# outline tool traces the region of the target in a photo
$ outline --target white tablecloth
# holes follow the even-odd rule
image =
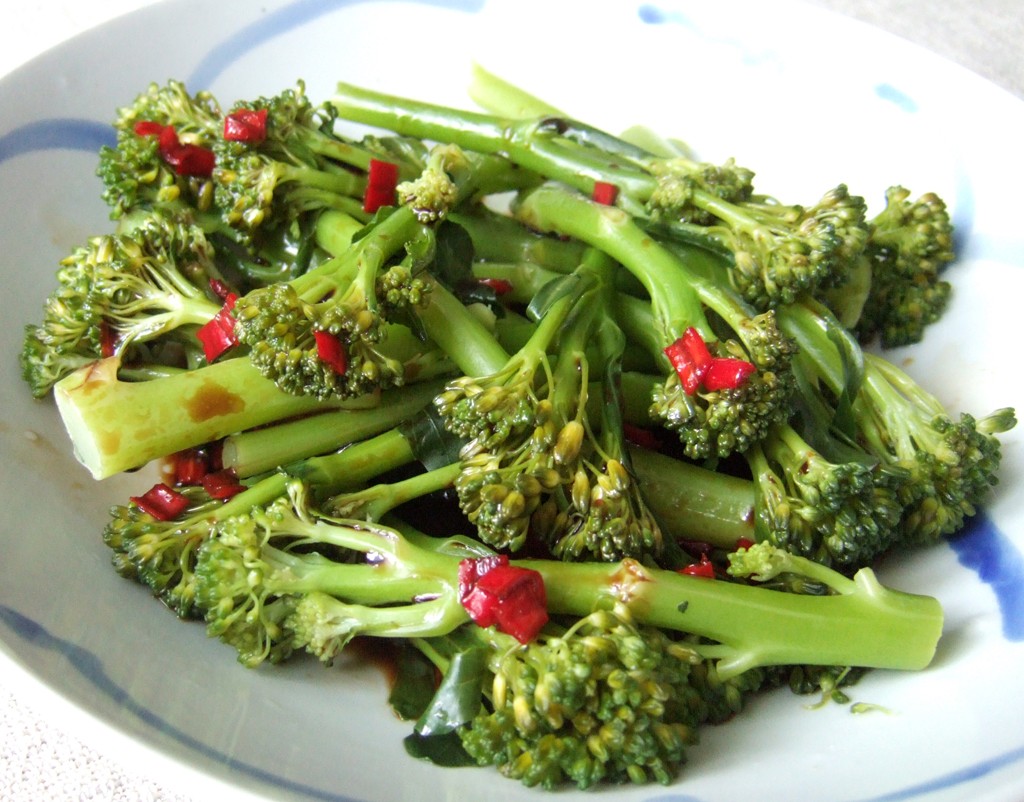
[[[36,802],[70,800],[103,800],[111,802],[189,802],[188,789],[169,789],[175,778],[154,779],[139,775],[112,756],[99,753],[64,730],[61,725],[14,696],[0,672],[0,799],[4,802]],[[921,0],[809,0],[815,4],[852,16],[920,44],[966,67],[1024,99],[1024,15],[1020,14],[1019,0],[944,0],[938,3]],[[7,8],[0,30],[0,76],[79,32],[146,4],[146,0],[45,0]]]

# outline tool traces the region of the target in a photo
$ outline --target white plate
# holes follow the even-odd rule
[[[385,680],[374,667],[347,663],[328,671],[306,663],[246,672],[227,648],[205,638],[200,625],[183,625],[112,570],[100,536],[108,505],[140,491],[140,477],[119,477],[96,485],[73,459],[51,402],[32,402],[17,373],[23,324],[37,318],[60,257],[108,224],[95,176],[95,152],[115,111],[152,81],[183,78],[191,89],[210,88],[224,102],[276,92],[303,78],[313,99],[326,96],[339,79],[450,103],[467,104],[463,90],[473,58],[576,115],[614,130],[639,121],[689,141],[711,161],[732,157],[757,169],[760,188],[785,198],[812,200],[828,186],[844,180],[876,209],[889,183],[940,192],[952,206],[963,256],[951,274],[957,288],[953,309],[922,347],[906,355],[910,371],[954,409],[981,413],[1021,402],[1014,324],[1024,286],[1016,181],[1024,172],[1019,142],[1024,116],[1022,103],[958,68],[869,28],[789,2],[609,3],[461,0],[422,2],[175,0],[116,20],[66,44],[0,81],[0,268],[4,290],[0,486],[0,666],[62,719],[97,743],[168,777],[186,776],[192,793],[311,800],[517,800],[538,795],[487,770],[443,770],[407,759],[400,743],[408,729],[385,708]],[[675,786],[614,790],[617,799],[667,802],[735,800],[1018,800],[1024,795],[1024,701],[1016,691],[1024,664],[1024,581],[1020,435],[1006,436],[1003,484],[968,536],[883,571],[890,584],[939,597],[947,610],[947,629],[934,666],[922,674],[873,673],[853,693],[890,711],[854,717],[841,705],[814,711],[785,691],[760,699],[732,723],[706,731]]]

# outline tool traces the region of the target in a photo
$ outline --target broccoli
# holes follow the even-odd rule
[[[456,720],[462,740],[478,762],[497,765],[526,781],[550,785],[568,779],[585,786],[601,778],[668,781],[678,769],[680,753],[696,724],[716,711],[718,716],[746,685],[758,687],[761,668],[790,665],[841,665],[916,670],[930,663],[943,623],[937,601],[885,588],[867,568],[848,579],[832,570],[764,544],[737,552],[722,579],[711,580],[641,565],[632,559],[614,563],[573,563],[551,560],[507,562],[514,583],[525,575],[542,579],[549,625],[527,640],[512,632],[524,610],[513,604],[500,625],[472,623],[467,605],[467,579],[483,562],[484,573],[496,564],[482,545],[463,537],[433,539],[409,529],[329,517],[316,510],[303,483],[291,481],[286,496],[244,514],[219,521],[197,552],[194,596],[204,615],[208,632],[234,648],[245,665],[282,659],[300,649],[330,664],[354,637],[417,638],[444,649],[460,632],[484,647],[487,671],[477,675],[480,703],[467,720]],[[757,586],[781,573],[806,577],[815,592],[807,595]],[[634,720],[616,718],[625,705],[639,717]],[[560,669],[554,674],[533,673],[541,667]],[[494,626],[515,640],[491,633]],[[628,702],[647,699],[637,710]]]
[[[119,218],[138,208],[178,204],[207,212],[212,202],[213,187],[209,180],[212,163],[211,145],[222,135],[223,113],[217,100],[207,90],[190,95],[183,82],[172,80],[163,85],[151,84],[128,105],[119,110],[113,125],[117,144],[100,148],[98,172],[103,184],[103,198],[110,207],[112,216]],[[205,162],[196,166],[172,158],[171,148],[183,144],[191,149],[184,151]]]
[[[218,462],[216,443],[178,452],[170,459],[170,475],[157,487],[180,500],[180,509],[153,508],[143,495],[112,507],[102,536],[111,551],[116,572],[148,587],[157,597],[182,618],[195,617],[195,564],[197,551],[219,522],[267,505],[284,496],[291,481],[297,477],[326,504],[337,505],[347,498],[350,513],[357,497],[365,501],[369,510],[395,507],[404,499],[394,491],[386,498],[386,484],[373,485],[372,497],[360,486],[390,471],[406,467],[416,459],[415,446],[400,426],[417,415],[401,402],[378,409],[355,412],[336,428],[347,431],[346,448],[338,452],[312,456],[289,463],[285,452],[272,470],[248,477],[222,458]],[[287,423],[274,433],[279,451],[288,447]],[[231,487],[229,496],[218,492],[225,478]]]
[[[366,222],[370,216],[364,211],[363,200],[367,185],[367,175],[373,160],[386,160],[407,175],[420,172],[420,157],[409,160],[409,154],[393,149],[389,151],[372,141],[357,143],[338,136],[334,131],[334,112],[329,106],[313,106],[301,81],[296,88],[284,91],[272,97],[236,103],[231,114],[242,115],[246,111],[263,115],[261,136],[253,138],[220,138],[214,146],[216,165],[212,174],[216,204],[227,224],[238,231],[243,241],[248,241],[260,231],[301,225],[303,219],[324,210],[339,210]]]
[[[430,755],[441,739],[465,758],[536,787],[673,780],[704,723],[726,721],[756,692],[781,684],[832,698],[869,668],[916,670],[930,665],[944,621],[938,601],[885,588],[869,567],[881,556],[954,533],[984,504],[1000,470],[1000,435],[1016,425],[1014,410],[956,417],[898,367],[865,348],[915,343],[945,308],[950,291],[940,272],[952,258],[950,219],[940,198],[891,187],[885,210],[868,220],[864,200],[841,183],[809,206],[788,205],[754,189],[754,173],[730,160],[716,166],[633,131],[618,137],[576,120],[478,70],[476,92],[497,114],[466,112],[343,85],[322,105],[312,104],[303,85],[222,108],[208,91],[189,95],[181,83],[154,84],[118,113],[116,145],[102,151],[99,170],[114,229],[65,258],[39,324],[25,329],[23,376],[36,396],[52,392],[79,461],[98,479],[160,460],[161,481],[112,509],[103,534],[117,572],[143,585],[181,618],[200,620],[250,668],[303,654],[331,664],[356,637],[389,638],[440,683],[420,694],[409,753]],[[345,121],[393,132],[352,141],[339,133]]]
[[[212,248],[201,228],[156,214],[136,225],[131,234],[117,234],[94,237],[63,260],[57,275],[58,287],[46,300],[42,324],[27,326],[21,357],[23,375],[37,397],[48,394],[55,383],[76,369],[105,356],[122,355],[128,363],[137,344],[148,343],[145,353],[139,354],[140,362],[161,362],[156,340],[173,340],[175,347],[164,349],[163,361],[182,367],[203,361],[193,330],[215,318],[223,303],[210,288],[222,281]],[[167,337],[184,331],[187,336]]]
[[[898,185],[886,190],[886,207],[870,221],[870,233],[865,256],[869,278],[865,287],[852,289],[842,286],[816,295],[842,317],[842,312],[851,302],[859,304],[860,314],[854,315],[850,325],[862,342],[869,343],[877,339],[884,348],[912,345],[922,341],[926,327],[941,318],[950,301],[953,286],[942,277],[943,268],[953,260],[952,226],[945,203],[933,193],[927,193],[912,201],[908,190]]]
[[[691,264],[705,257],[695,250],[684,260],[652,239],[621,209],[601,205],[564,190],[546,186],[520,197],[514,213],[528,226],[577,238],[604,251],[635,275],[646,288],[653,316],[655,337],[663,361],[689,329],[694,329],[708,347],[708,359],[726,360],[718,364],[745,366],[742,376],[732,376],[720,386],[684,387],[681,369],[670,370],[665,384],[656,391],[653,401],[654,414],[678,433],[688,455],[696,459],[719,458],[743,451],[766,435],[771,426],[789,416],[792,387],[788,364],[792,346],[776,327],[773,312],[756,314],[723,285],[705,279]],[[724,325],[723,337],[717,334],[708,312]]]
[[[389,266],[385,264],[396,252],[421,233],[421,226],[405,206],[375,223],[345,256],[333,259],[289,282],[280,282],[253,290],[239,299],[234,308],[238,341],[249,347],[252,364],[286,392],[324,399],[331,397],[350,398],[404,383],[404,365],[386,352],[387,316],[399,309],[423,303],[423,285],[415,274],[419,267],[408,262]]]
[[[474,661],[479,677],[462,670],[452,671],[452,660],[435,640],[420,639],[413,641],[448,676],[468,677],[483,688],[476,712],[460,725],[456,735],[472,760],[481,766],[495,765],[504,776],[551,790],[568,783],[584,789],[600,783],[670,783],[686,759],[687,749],[698,741],[699,725],[724,721],[741,710],[747,696],[765,685],[765,672],[755,669],[722,681],[711,662],[705,659],[683,639],[675,638],[660,629],[636,623],[628,606],[620,602],[580,617],[568,626],[553,624],[525,647],[510,636],[491,628],[468,627],[458,634],[462,653],[481,654]],[[430,736],[419,735],[410,736],[411,742]]]
[[[386,128],[401,134],[452,143],[483,153],[501,153],[518,165],[592,196],[596,184],[613,185],[617,191],[617,204],[642,224],[668,239],[676,239],[729,255],[731,280],[744,299],[762,311],[793,300],[804,291],[822,289],[843,280],[868,239],[864,200],[841,185],[831,188],[813,206],[789,205],[753,191],[753,173],[730,160],[722,165],[707,164],[678,154],[667,157],[576,120],[557,114],[511,120],[495,115],[465,111],[388,95],[342,82],[328,102],[346,119]]]
[[[830,419],[851,445],[874,462],[877,471],[889,477],[902,511],[898,531],[906,542],[928,542],[958,531],[988,495],[996,481],[1001,458],[1000,436],[1017,425],[1014,409],[1002,408],[980,418],[964,411],[958,417],[900,367],[870,352],[851,354],[855,346],[841,347],[843,328],[826,306],[809,298],[785,308],[780,315],[780,326],[802,344],[797,363],[811,420]]]

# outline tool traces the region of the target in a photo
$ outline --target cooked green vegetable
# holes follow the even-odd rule
[[[407,750],[442,763],[489,765],[528,785],[672,782],[703,724],[729,720],[753,693],[781,685],[836,698],[867,669],[920,670],[930,665],[944,616],[937,600],[884,587],[871,568],[879,558],[954,534],[987,502],[1000,473],[1001,436],[1017,423],[1009,407],[981,416],[954,412],[867,343],[904,346],[919,342],[950,301],[951,224],[942,199],[893,185],[875,216],[845,184],[829,188],[812,204],[787,203],[755,188],[753,172],[733,162],[713,166],[636,128],[618,137],[564,114],[481,69],[471,91],[488,112],[463,111],[343,84],[318,106],[298,87],[227,105],[175,82],[151,86],[117,114],[115,146],[102,149],[99,171],[113,224],[62,261],[40,322],[28,325],[21,357],[26,384],[37,398],[52,393],[80,462],[98,479],[160,462],[158,483],[112,509],[103,536],[119,573],[141,583],[183,619],[199,619],[249,667],[309,652],[328,664],[356,637],[382,637],[401,644],[394,705],[416,723]],[[357,141],[343,132],[349,122],[382,129]]]

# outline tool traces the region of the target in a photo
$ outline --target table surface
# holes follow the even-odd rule
[[[0,798],[6,802],[36,802],[40,800],[108,800],[112,802],[189,802],[188,789],[171,788],[169,778],[156,779],[139,775],[110,756],[98,752],[16,697],[0,672]],[[923,0],[808,0],[808,2],[864,21],[923,46],[963,66],[1024,99],[1024,17],[1020,14],[1019,0],[941,0],[937,3]],[[153,0],[49,0],[19,4],[17,14],[7,13],[0,29],[0,76],[76,34],[142,6]]]

